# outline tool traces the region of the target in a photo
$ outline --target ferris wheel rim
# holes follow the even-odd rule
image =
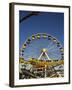
[[[31,39],[33,35],[34,36],[35,36],[39,34],[41,35],[46,34],[47,36],[51,36],[53,38],[59,43],[60,43],[61,47],[62,46],[61,42],[55,37],[53,35],[46,33],[35,33],[37,34],[33,34],[25,40],[23,44],[26,44],[27,40],[29,39],[33,40]],[[37,39],[37,38],[36,37],[36,39]]]
[[[60,48],[62,48],[63,49],[62,45],[61,45],[60,41],[55,37],[49,34],[46,33],[36,33],[36,34],[34,34],[27,38],[23,44],[23,45],[25,44],[27,46],[28,44],[27,44],[28,39],[30,39],[31,41],[33,41],[32,36],[34,36],[35,37],[35,41],[36,39],[39,39],[36,37],[37,35],[43,36],[43,35],[46,35],[46,38],[48,38],[49,35],[51,37],[51,39],[55,39],[57,41],[55,42],[56,44],[59,43],[60,44]],[[23,50],[23,46],[22,47],[21,49]],[[39,38],[40,39],[41,37]],[[57,43],[56,42],[57,42]],[[62,52],[63,53],[63,52]]]

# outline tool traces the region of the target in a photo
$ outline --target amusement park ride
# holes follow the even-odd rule
[[[35,34],[30,37],[28,37],[26,41],[24,43],[21,49],[20,50],[20,54],[19,67],[20,65],[19,74],[20,76],[19,77],[20,79],[24,79],[37,78],[44,78],[49,77],[47,78],[60,77],[64,77],[64,51],[62,46],[60,42],[54,37],[48,34],[44,33],[37,33],[39,34]],[[40,14],[40,12],[31,12],[31,13],[21,19],[20,22],[21,23],[25,20],[29,18],[34,15],[34,16],[38,16],[36,15]],[[35,47],[35,45],[38,41],[38,46],[36,46],[37,47],[39,47],[37,51],[37,49],[33,49],[33,47]],[[39,56],[37,57],[36,55],[35,57],[33,56],[34,54],[30,54],[31,53],[32,53],[32,51],[38,54]],[[48,44],[48,47],[45,47],[47,46],[43,44],[42,39],[45,43],[46,40],[47,43],[45,44]],[[30,53],[27,51],[29,51],[29,49],[31,50]],[[29,54],[31,55],[29,57]],[[28,58],[25,57],[27,57],[28,55]],[[29,48],[31,47],[31,49]]]

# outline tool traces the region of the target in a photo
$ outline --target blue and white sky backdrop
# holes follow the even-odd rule
[[[19,40],[20,40],[19,43],[19,48],[21,48],[26,39],[34,34],[41,33],[47,33],[53,36],[59,40],[63,47],[64,45],[64,13],[50,12],[40,12],[40,14],[36,16],[33,16],[24,21],[19,24],[19,37],[20,35]],[[29,14],[31,12],[29,11],[19,11],[19,19],[20,19],[25,16]],[[34,48],[38,46],[40,44],[38,43],[36,44],[35,42],[35,47]],[[48,44],[44,42],[46,46]],[[31,48],[29,46],[28,50]],[[27,53],[29,52],[30,54],[29,50]],[[38,53],[37,51],[36,53]],[[36,57],[37,59],[37,56]]]

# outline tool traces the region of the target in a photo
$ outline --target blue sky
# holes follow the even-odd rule
[[[41,13],[37,16],[33,16],[24,21],[19,24],[19,28],[20,32],[19,30],[20,34],[19,32],[20,37],[19,40],[20,40],[19,43],[21,49],[22,45],[27,38],[34,34],[39,33],[47,33],[55,37],[61,42],[62,46],[64,45],[63,41],[64,43],[64,13],[50,12],[39,12]],[[19,19],[20,19],[25,16],[29,14],[31,12],[29,11],[20,11],[19,14]]]
[[[41,33],[47,33],[52,35],[58,39],[62,44],[63,46],[64,36],[64,14],[62,13],[55,13],[51,12],[53,13],[49,12],[42,12],[37,16],[33,16],[29,18],[21,23],[20,22],[19,28],[20,26],[20,47],[21,47],[23,43],[26,39],[26,38],[31,36],[32,34]],[[20,11],[20,19],[24,16],[28,15],[30,13],[27,11]]]

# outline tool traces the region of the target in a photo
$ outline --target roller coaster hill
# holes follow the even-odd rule
[[[64,72],[63,67],[64,61],[62,60],[58,61],[60,60],[53,60],[55,61],[50,60],[46,61],[40,60],[33,58],[31,58],[31,59],[27,61],[22,58],[20,58],[20,63],[19,61],[20,65],[20,79],[29,78],[27,79],[34,78],[40,78],[51,77],[49,78],[58,77],[63,77],[64,75],[63,74],[63,70]]]

